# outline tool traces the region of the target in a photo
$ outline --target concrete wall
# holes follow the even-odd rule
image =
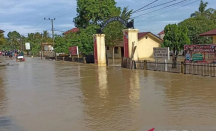
[[[121,47],[115,47],[118,48],[118,53],[114,53],[114,58],[116,59],[120,59],[121,57]],[[107,55],[108,58],[112,58],[113,56],[113,47],[109,47],[109,50],[107,50]],[[107,47],[105,48],[107,49]]]
[[[216,36],[213,36],[213,44],[216,44]]]
[[[141,59],[151,57],[153,57],[153,48],[156,47],[160,47],[161,45],[161,41],[160,41],[153,36],[149,34],[146,35],[146,36],[139,40],[138,47],[137,45],[137,50],[138,58]],[[146,38],[147,35],[147,40]]]

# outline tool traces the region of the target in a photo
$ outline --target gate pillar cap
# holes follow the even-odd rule
[[[100,37],[105,37],[105,34],[93,34],[93,36]]]
[[[139,32],[139,30],[137,29],[125,29],[121,31],[125,32]]]

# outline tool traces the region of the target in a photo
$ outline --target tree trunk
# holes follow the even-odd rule
[[[176,68],[177,67],[177,63],[178,51],[177,52],[174,48],[173,50],[172,63],[172,68]]]
[[[113,47],[113,58],[112,56],[113,60],[113,66],[114,64],[114,48],[116,47]]]

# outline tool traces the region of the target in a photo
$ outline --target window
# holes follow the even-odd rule
[[[109,47],[107,47],[107,50],[109,50]]]
[[[115,47],[114,49],[114,53],[117,54],[118,54],[118,47]]]

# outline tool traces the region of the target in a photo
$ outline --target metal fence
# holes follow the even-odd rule
[[[181,73],[181,63],[177,63],[175,68],[174,69],[172,63],[160,62],[144,61],[135,61],[136,69],[143,69],[155,71],[169,72],[176,73]]]
[[[169,72],[174,73],[178,73],[196,75],[207,76],[216,77],[216,64],[198,63],[189,63],[181,62],[180,64],[178,61],[175,68],[173,68],[173,63],[169,62],[156,62],[144,60],[142,61],[133,61],[129,58],[123,58],[122,61],[122,66],[123,68],[134,69],[139,69],[156,71]]]
[[[209,76],[216,77],[216,64],[208,64],[204,63],[206,64],[196,63],[188,63],[184,64],[185,71],[184,72],[185,74],[200,75],[205,76]]]
[[[74,57],[76,58],[66,57],[58,57],[60,56],[56,57],[56,60],[59,61],[66,61],[77,62],[84,63],[85,59],[86,58],[78,58]]]

